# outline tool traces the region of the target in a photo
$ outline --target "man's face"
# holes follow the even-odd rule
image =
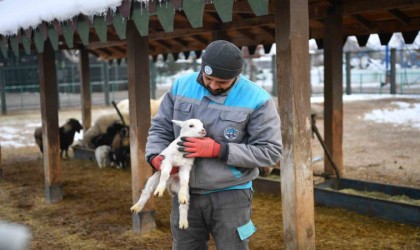
[[[223,93],[229,89],[233,84],[235,82],[236,78],[230,79],[223,79],[212,76],[207,75],[203,72],[202,74],[205,87],[214,95],[219,95]]]

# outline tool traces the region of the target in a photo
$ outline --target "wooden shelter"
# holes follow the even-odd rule
[[[420,25],[420,1],[415,0],[203,0],[160,0],[140,1],[122,0],[117,8],[91,16],[80,14],[65,20],[45,20],[32,27],[21,28],[9,34],[0,34],[0,53],[6,58],[11,50],[15,55],[36,50],[39,56],[41,107],[44,142],[45,198],[49,203],[62,200],[61,165],[59,154],[57,90],[54,55],[57,50],[80,49],[82,119],[85,130],[91,125],[91,101],[88,52],[104,60],[127,58],[129,92],[132,186],[133,202],[137,201],[141,189],[152,171],[144,159],[144,151],[150,120],[149,57],[172,54],[176,58],[181,51],[187,58],[191,50],[199,54],[212,40],[223,39],[228,40],[240,47],[246,46],[252,55],[258,45],[263,45],[266,52],[270,51],[272,44],[276,43],[277,65],[277,83],[284,149],[282,162],[281,183],[285,245],[287,249],[314,249],[315,241],[313,183],[311,167],[311,137],[309,60],[308,39],[315,38],[319,48],[324,48],[325,64],[325,87],[324,132],[326,145],[330,150],[340,172],[344,170],[342,149],[343,119],[342,48],[347,36],[355,35],[360,46],[365,46],[370,34],[378,33],[382,44],[387,44],[394,32],[402,32],[406,43],[412,43],[417,35]],[[152,199],[143,213],[133,216],[133,227],[136,231],[145,232],[155,227],[154,204]],[[325,160],[326,171],[333,173],[331,164]]]

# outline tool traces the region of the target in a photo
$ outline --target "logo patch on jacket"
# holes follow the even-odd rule
[[[224,130],[224,135],[226,139],[231,140],[232,140],[236,139],[239,133],[239,130],[236,128],[233,127],[229,127]]]

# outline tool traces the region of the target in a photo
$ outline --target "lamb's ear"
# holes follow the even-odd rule
[[[180,127],[181,127],[183,122],[178,120],[172,120],[173,123]]]

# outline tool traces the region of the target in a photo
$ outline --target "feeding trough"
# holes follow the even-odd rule
[[[420,189],[389,185],[341,178],[339,179],[332,178],[326,180],[321,183],[314,186],[314,195],[315,203],[327,206],[341,208],[354,211],[365,215],[378,217],[403,223],[420,226]],[[258,177],[253,183],[254,189],[258,192],[268,193],[276,195],[281,195],[280,181],[280,177],[276,178],[268,178]]]
[[[74,145],[76,146],[72,146],[72,147],[74,154],[74,158],[79,159],[87,160],[91,160],[95,161],[95,150],[90,148],[79,146],[81,145]]]
[[[322,204],[327,206],[338,207],[351,210],[363,214],[371,216],[379,217],[404,223],[420,226],[420,189],[381,184],[341,178],[342,179],[329,179],[321,184],[315,186],[315,203]]]

